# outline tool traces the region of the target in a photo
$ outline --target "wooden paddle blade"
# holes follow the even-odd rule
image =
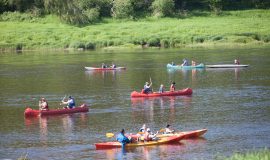
[[[110,138],[114,136],[114,134],[112,133],[106,133],[106,137]]]
[[[159,132],[164,132],[166,130],[164,129],[160,129]]]

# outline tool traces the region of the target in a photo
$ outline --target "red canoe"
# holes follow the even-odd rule
[[[156,141],[149,141],[143,142],[145,141],[130,143],[126,144],[125,147],[134,147],[143,146],[154,145],[165,144],[178,142],[185,137],[183,136],[185,135],[174,135],[176,136],[163,137]],[[116,142],[109,142],[99,143],[95,143],[96,149],[106,149],[117,148],[122,147],[122,144],[120,142],[114,141]]]
[[[170,91],[166,91],[162,93],[156,92],[151,93],[147,94],[141,92],[141,93],[134,91],[131,93],[131,97],[152,97],[167,96],[175,96],[186,95],[190,95],[192,94],[192,90],[191,88],[188,88],[184,89],[172,92]]]
[[[182,139],[186,139],[197,138],[201,136],[208,131],[206,130],[208,129],[201,129],[199,130],[189,131],[181,132],[177,132],[173,134],[161,134],[156,136],[159,137],[165,137],[179,135],[184,135],[184,138]]]
[[[43,116],[50,115],[68,114],[73,113],[84,112],[88,112],[89,110],[88,106],[86,104],[82,104],[81,106],[76,107],[72,109],[51,109],[47,111],[45,111],[35,110],[28,107],[29,108],[26,108],[24,113],[25,117]]]
[[[124,70],[127,68],[123,67],[109,68],[103,68],[89,67],[85,67],[86,70],[97,70],[101,71],[112,70]]]

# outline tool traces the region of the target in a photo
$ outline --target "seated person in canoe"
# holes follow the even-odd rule
[[[196,66],[196,62],[192,60],[191,64],[192,62],[192,66]]]
[[[146,124],[142,124],[144,125],[140,128],[139,132],[145,132],[146,130]]]
[[[165,129],[164,134],[170,134],[176,132],[172,129],[170,129],[170,125],[168,124]]]
[[[159,93],[163,93],[165,90],[164,86],[165,85],[161,84],[159,89]]]
[[[63,108],[69,108],[70,109],[75,108],[75,101],[73,97],[71,96],[68,97],[70,98],[66,101],[62,100],[62,104],[61,102],[60,105],[65,104],[67,104],[67,106]]]
[[[188,60],[184,58],[183,61],[184,62],[180,65],[183,66],[188,66],[189,64],[188,65]]]
[[[106,68],[108,67],[104,64],[106,63],[102,63],[101,69],[102,68]]]
[[[152,84],[152,81],[151,83],[147,82],[146,82],[144,86],[143,93],[147,94],[152,92],[151,88]]]
[[[145,133],[144,134],[143,139],[144,141],[148,141],[157,140],[158,139],[157,136],[158,132],[157,130],[156,134],[153,134],[150,129],[151,128],[147,128]]]
[[[237,59],[235,59],[234,62],[234,64],[239,65],[240,63],[241,62]]]
[[[111,68],[116,68],[116,66],[113,62]]]
[[[176,88],[175,85],[177,83],[173,82],[172,82],[170,87],[170,91],[173,92],[174,92]]]
[[[49,108],[47,100],[45,98],[41,98],[41,100],[39,102],[39,109],[42,110],[49,110]]]
[[[121,143],[122,143],[123,147],[126,143],[130,143],[131,142],[130,139],[127,139],[129,138],[125,136],[125,131],[123,128],[121,131],[117,136],[116,140]]]

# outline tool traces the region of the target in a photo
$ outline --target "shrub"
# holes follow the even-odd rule
[[[76,49],[81,48],[85,49],[85,44],[83,42],[75,41],[73,42],[71,42],[69,46],[69,48],[75,48]]]
[[[169,48],[170,45],[168,40],[166,39],[162,39],[160,42],[160,46],[164,48]]]
[[[100,15],[99,9],[97,8],[90,8],[92,9],[88,9],[84,11],[83,10],[83,14],[87,17],[89,22],[94,22],[98,20]]]
[[[16,46],[16,50],[22,50],[23,46],[23,44],[21,43],[17,43]]]
[[[270,35],[266,35],[262,37],[262,40],[265,42],[270,42]]]
[[[134,13],[132,4],[130,0],[114,0],[113,3],[112,12],[112,16],[115,18],[133,18],[133,13]]]
[[[85,46],[85,49],[95,49],[95,44],[91,42],[87,42]]]
[[[164,17],[173,15],[174,11],[174,0],[155,0],[152,4],[151,8],[153,9],[153,15],[157,17]]]
[[[147,44],[151,47],[160,47],[160,42],[158,38],[150,38],[147,42]]]
[[[212,41],[218,41],[223,39],[223,36],[214,36],[213,38],[212,36]]]
[[[205,41],[205,37],[191,37],[193,38],[193,42],[199,43],[203,43]]]

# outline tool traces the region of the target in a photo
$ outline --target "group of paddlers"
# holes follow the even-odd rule
[[[170,129],[170,125],[168,124],[165,129],[161,129],[161,130],[156,132],[156,133],[151,132],[151,130],[150,128],[146,128],[146,126],[144,123],[142,127],[139,131],[135,137],[136,137],[135,139],[131,137],[127,137],[125,134],[125,130],[123,128],[121,131],[117,136],[116,140],[124,145],[127,143],[133,143],[143,141],[153,141],[158,140],[157,133],[158,135],[160,131],[161,132],[164,134],[170,134],[176,132],[172,129]]]
[[[68,100],[65,100],[65,97],[63,98],[60,104],[61,105],[66,104],[68,105],[62,108],[69,109],[75,108],[75,101],[73,97],[71,96],[69,96]],[[39,109],[41,110],[45,110],[43,111],[49,110],[49,106],[47,101],[44,97],[40,99],[39,104]]]
[[[153,92],[152,87],[152,82],[151,79],[149,84],[149,82],[145,82],[144,88],[143,89],[143,93],[148,94]],[[175,81],[171,82],[170,89],[171,92],[174,92],[176,88],[175,84],[177,83],[173,82]],[[165,92],[165,88],[163,84],[161,84],[159,88],[158,92],[161,93]]]

